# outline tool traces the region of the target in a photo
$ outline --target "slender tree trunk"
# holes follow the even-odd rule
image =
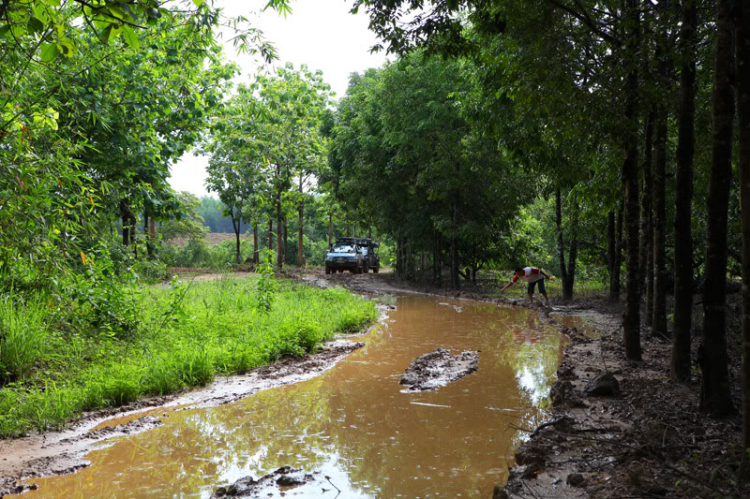
[[[273,251],[273,217],[269,212],[269,216],[268,241],[268,247],[269,251]]]
[[[563,300],[572,300],[574,295],[574,287],[576,271],[578,244],[577,236],[578,226],[578,212],[576,207],[571,207],[571,219],[570,242],[568,262],[568,268],[566,272],[566,278],[563,284]]]
[[[610,299],[614,301],[618,301],[620,297],[621,283],[622,254],[625,245],[624,230],[624,203],[621,203],[620,209],[618,210],[616,224],[614,269],[613,276],[613,281],[610,293]]]
[[[434,274],[434,282],[437,287],[442,287],[443,282],[442,281],[442,235],[436,228],[434,231],[434,254],[433,258]]]
[[[156,222],[155,217],[151,216],[149,221],[150,225],[149,230],[149,255],[153,255],[154,250],[157,239]]]
[[[645,321],[647,325],[651,327],[653,316],[653,290],[654,286],[653,257],[652,205],[651,201],[653,196],[653,163],[652,159],[654,130],[654,122],[656,118],[656,111],[651,111],[646,119],[643,171],[643,189],[641,199],[641,242],[640,247],[641,281],[645,286],[646,304],[646,312]]]
[[[626,80],[626,99],[625,120],[628,126],[626,156],[623,166],[623,180],[627,233],[627,267],[626,308],[623,318],[623,334],[626,358],[630,360],[641,360],[640,329],[640,300],[638,279],[639,275],[639,207],[638,184],[638,117],[639,77],[636,69],[631,69]],[[628,0],[628,16],[633,28],[626,48],[629,60],[633,62],[637,60],[640,47],[640,13],[638,0]]]
[[[232,215],[232,223],[236,238],[236,257],[235,259],[237,264],[241,264],[241,244],[240,240],[241,224],[241,217],[233,212]]]
[[[458,242],[456,237],[452,235],[450,238],[450,267],[451,289],[460,289],[460,281],[458,253]]]
[[[415,260],[413,250],[413,244],[411,239],[407,239],[406,244],[406,276],[407,280],[414,280],[415,276],[415,268],[414,270]]]
[[[304,201],[301,199],[299,207],[299,224],[298,239],[297,266],[303,266],[305,262],[304,259],[303,232],[304,234]],[[299,191],[301,198],[303,194],[303,180],[302,175],[300,175],[299,187]]]
[[[608,243],[607,250],[607,260],[609,280],[609,289],[610,299],[612,296],[614,276],[615,255],[617,242],[616,239],[616,219],[614,211],[610,211],[608,215],[607,238]]]
[[[253,264],[258,266],[259,262],[259,234],[258,225],[257,221],[253,221]]]
[[[558,261],[563,287],[563,300],[568,300],[572,297],[566,297],[565,294],[566,284],[568,281],[567,269],[565,261],[565,253],[564,240],[562,226],[562,208],[561,191],[559,187],[557,187],[555,193],[555,220],[557,236]]]
[[[349,216],[348,212],[347,211],[345,221],[346,225],[345,228],[346,236],[349,237],[351,236],[351,234]]]
[[[280,188],[277,194],[276,205],[277,229],[276,240],[277,260],[276,264],[279,269],[283,268],[284,261],[284,245],[283,220],[281,194],[282,195]]]
[[[283,243],[284,260],[285,264],[289,264],[289,258],[288,249],[289,245],[288,230],[288,218],[284,215],[283,222],[283,235],[284,245]]]
[[[703,342],[704,352],[703,373],[701,387],[701,410],[717,417],[729,415],[735,410],[731,400],[728,373],[728,360],[726,338],[726,282],[727,260],[727,222],[731,175],[732,144],[735,109],[732,75],[734,64],[733,29],[733,0],[717,0],[718,8],[715,65],[713,83],[713,149],[707,206],[708,211],[705,274]]]
[[[396,272],[399,277],[404,277],[404,236],[399,235],[397,239],[396,254]]]
[[[693,250],[691,225],[693,185],[694,137],[695,103],[697,6],[695,1],[682,0],[682,23],[680,36],[682,62],[680,78],[679,122],[675,189],[674,250],[674,275],[675,279],[674,304],[673,345],[671,357],[671,371],[673,378],[679,381],[689,381],[691,374],[691,339],[693,296],[692,288],[693,270]]]
[[[328,235],[328,247],[330,248],[332,245],[333,223],[332,222],[332,214],[329,214]]]
[[[120,215],[122,222],[122,244],[126,247],[130,245],[131,237],[131,220],[132,214],[128,203],[126,199],[121,199],[119,205],[120,211]]]
[[[148,210],[144,207],[143,220],[143,230],[146,243],[147,256],[150,257],[152,256],[153,252],[151,244],[151,235],[149,229],[149,217]]]
[[[737,56],[737,99],[739,130],[739,157],[741,196],[743,249],[742,268],[743,281],[742,294],[743,307],[742,318],[742,391],[743,445],[743,467],[747,473],[750,444],[750,4],[743,2],[738,6],[736,30]]]
[[[666,110],[665,106],[659,105],[656,123],[655,158],[653,181],[653,255],[654,277],[654,292],[652,330],[654,335],[668,336],[666,306],[666,295],[667,277],[665,251],[665,240],[666,212],[665,205],[667,149],[667,138],[668,134]]]

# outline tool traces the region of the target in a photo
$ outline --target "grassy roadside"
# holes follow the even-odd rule
[[[290,281],[279,281],[274,291],[263,290],[263,280],[256,277],[238,279],[226,278],[203,282],[175,283],[171,286],[131,286],[127,292],[132,327],[127,334],[114,335],[111,331],[86,332],[65,330],[48,311],[49,304],[46,298],[17,299],[9,295],[0,300],[0,326],[4,331],[0,345],[0,369],[13,373],[13,381],[0,388],[0,438],[15,437],[37,430],[59,427],[84,411],[130,403],[143,396],[169,394],[186,387],[204,385],[218,374],[238,373],[270,363],[286,354],[300,354],[314,350],[319,343],[342,333],[352,332],[375,320],[377,312],[374,304],[340,289],[318,289]],[[272,297],[272,306],[267,310],[269,293]]]

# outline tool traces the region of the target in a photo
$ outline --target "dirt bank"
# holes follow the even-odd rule
[[[696,365],[691,383],[679,384],[671,381],[668,374],[671,344],[667,340],[650,336],[646,325],[642,327],[643,358],[641,362],[626,362],[622,345],[621,306],[603,298],[565,303],[552,300],[552,309],[540,308],[540,313],[571,339],[563,358],[552,393],[553,404],[548,423],[538,428],[519,428],[530,436],[518,451],[508,484],[496,488],[495,497],[575,498],[584,497],[608,498],[675,497],[750,497],[750,487],[735,483],[741,456],[741,429],[739,417],[716,421],[699,412],[700,376]],[[323,285],[342,285],[354,291],[381,294],[400,292],[416,292],[488,301],[516,306],[527,306],[525,301],[491,297],[482,289],[452,291],[424,285],[399,282],[390,274],[349,275],[345,274],[329,276],[313,271],[297,277],[310,281],[323,281]],[[734,392],[738,393],[739,379],[737,356],[733,356],[731,370]],[[592,380],[606,373],[603,396],[592,386]]]
[[[235,401],[266,389],[307,380],[324,372],[349,353],[361,347],[364,343],[345,340],[337,340],[324,345],[319,353],[303,357],[287,357],[274,364],[254,369],[243,375],[219,378],[206,387],[170,396],[145,399],[129,405],[90,413],[71,424],[70,428],[60,432],[50,432],[14,440],[0,441],[0,496],[26,491],[17,481],[22,478],[69,473],[86,466],[85,456],[96,443],[105,441],[113,437],[141,432],[161,424],[161,419],[173,411],[216,406]]]

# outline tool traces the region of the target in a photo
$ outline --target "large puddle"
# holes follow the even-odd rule
[[[402,296],[391,299],[397,310],[391,311],[386,326],[367,335],[365,346],[321,376],[299,384],[269,390],[222,407],[169,413],[161,427],[137,435],[114,440],[87,456],[92,465],[75,474],[33,480],[40,488],[31,497],[208,497],[218,487],[248,475],[259,477],[285,465],[320,471],[342,492],[338,497],[489,497],[494,483],[505,482],[515,449],[527,435],[516,428],[532,429],[542,422],[552,377],[560,361],[564,340],[555,329],[542,325],[536,312],[470,301],[453,301],[438,297]],[[438,347],[451,349],[454,354],[467,350],[481,350],[478,371],[434,392],[403,393],[398,381],[411,360]],[[286,492],[307,497],[336,497],[336,488],[317,485]]]

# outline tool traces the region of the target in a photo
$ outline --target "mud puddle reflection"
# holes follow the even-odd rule
[[[560,362],[564,341],[555,329],[542,326],[536,312],[518,308],[503,308],[490,304],[422,296],[399,296],[386,326],[366,337],[367,345],[324,374],[307,382],[269,390],[222,407],[168,413],[160,427],[134,436],[112,440],[88,456],[91,466],[73,475],[29,480],[40,485],[29,497],[208,497],[220,485],[227,485],[249,474],[257,478],[285,465],[323,473],[342,492],[338,497],[425,497],[490,496],[494,483],[505,481],[514,451],[526,435],[512,427],[534,428],[541,423],[552,376]],[[481,350],[478,371],[434,392],[404,393],[398,381],[411,360],[438,347],[454,351]],[[288,490],[286,496],[336,497],[337,489],[318,486]]]

